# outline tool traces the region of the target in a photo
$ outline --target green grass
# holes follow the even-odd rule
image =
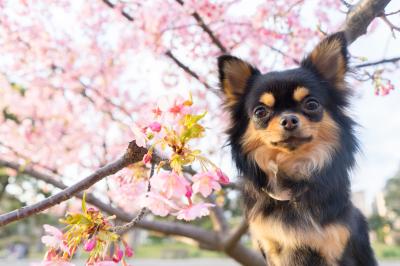
[[[221,253],[203,250],[198,247],[178,242],[173,242],[169,243],[164,243],[144,244],[139,246],[135,249],[135,253],[137,258],[173,258],[175,251],[184,251],[186,258],[215,257],[223,257],[225,256]],[[378,259],[389,260],[400,260],[400,246],[381,244],[383,243],[373,243],[373,248]]]
[[[373,248],[378,259],[390,259],[388,260],[395,259],[400,259],[400,246],[392,245],[388,245],[380,243],[373,243]]]
[[[221,257],[225,256],[221,253],[210,251],[200,249],[199,247],[177,242],[173,242],[171,243],[163,243],[143,244],[135,248],[135,257],[138,258],[198,258],[202,257],[202,258],[206,257],[210,258]]]

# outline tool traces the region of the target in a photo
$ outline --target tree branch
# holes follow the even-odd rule
[[[218,96],[220,96],[219,91],[211,87],[210,85],[200,78],[198,74],[196,73],[182,62],[169,50],[164,54],[169,58],[173,60],[172,61],[178,65],[182,70],[197,80],[207,88]],[[207,25],[204,22],[198,14],[197,12],[196,12],[192,14],[195,18],[201,28],[207,32],[207,33],[213,41],[223,52],[227,50],[214,35]],[[109,0],[102,0],[105,4],[111,8],[115,8],[115,4],[113,3]],[[133,21],[134,19],[129,14],[125,14],[122,11],[122,15],[128,19],[129,21]],[[183,1],[177,0],[176,0],[179,4],[184,5]]]
[[[241,222],[237,227],[233,229],[232,233],[227,236],[223,241],[223,249],[226,251],[231,250],[239,241],[243,235],[247,232],[248,228],[248,224],[246,219],[245,219],[241,221]]]
[[[197,73],[196,73],[191,69],[183,63],[169,50],[164,54],[168,57],[174,62],[183,70],[188,74],[197,80],[205,86],[205,87],[213,92],[218,94],[219,92],[219,90],[213,89],[209,84],[202,80],[201,79]]]
[[[383,11],[380,15],[380,17],[389,27],[392,33],[392,35],[395,39],[395,36],[396,38],[395,31],[400,32],[400,27],[397,26],[392,23],[387,17],[388,16],[384,14],[384,13]]]
[[[202,231],[195,230],[197,227],[185,224],[163,222],[147,221],[138,221],[136,224],[138,228],[146,229],[155,231],[166,234],[180,235],[192,238],[198,241],[207,240],[207,244],[212,237],[208,236],[206,238],[198,237],[193,233],[188,234],[187,232],[193,230],[198,233],[198,236],[206,234],[207,230],[200,230]],[[36,179],[41,180],[63,190],[63,191],[69,187],[60,181],[58,181],[48,174],[37,171],[30,166],[25,166],[21,164],[2,159],[0,159],[0,166],[10,168],[20,172],[20,173],[28,175]],[[135,217],[127,213],[120,209],[115,208],[105,203],[98,199],[91,193],[86,193],[86,202],[111,215],[115,215],[120,220],[126,222],[132,221]],[[73,195],[81,199],[83,198],[83,193],[80,192]],[[172,228],[176,228],[173,231]],[[176,226],[172,225],[176,224]]]
[[[160,221],[138,220],[135,225],[138,228],[158,232],[167,235],[176,235],[190,238],[198,242],[202,246],[215,251],[223,251],[243,265],[250,266],[264,266],[265,264],[260,254],[245,247],[238,242],[241,235],[246,232],[241,233],[243,229],[241,225],[232,231],[234,232],[226,238],[222,244],[223,239],[218,236],[217,232],[208,231],[188,224],[164,221]],[[45,173],[39,171],[28,165],[24,165],[6,160],[0,158],[0,166],[10,168],[32,177],[36,179],[41,180],[63,190],[68,188],[64,183]],[[120,209],[111,206],[98,199],[91,193],[86,193],[86,202],[111,215],[115,215],[120,220],[126,222],[130,222],[135,219],[135,216],[129,214]],[[84,193],[80,192],[74,195],[75,196],[82,199]],[[225,245],[229,248],[224,248]]]
[[[238,243],[231,249],[226,251],[227,254],[234,259],[240,263],[245,266],[264,266],[267,264],[266,263],[265,259],[261,256],[261,253],[248,248],[243,245],[239,243]]]
[[[347,16],[346,20],[344,24],[341,28],[345,33],[349,45],[355,41],[359,37],[367,32],[367,28],[372,21],[374,19],[384,12],[385,8],[391,0],[360,0],[357,5],[351,7]]]
[[[78,193],[88,188],[105,177],[115,173],[127,166],[131,164],[142,160],[143,157],[147,150],[136,145],[135,142],[131,142],[125,154],[119,159],[99,169],[92,174],[73,185],[56,194],[49,197],[37,203],[13,211],[5,214],[0,215],[0,226],[6,225],[14,221],[27,217],[47,209],[69,199]]]
[[[125,10],[121,10],[121,14],[128,20],[130,21],[134,21],[134,19],[132,15],[130,14]],[[104,3],[111,8],[114,9],[116,5],[111,1],[109,0],[103,0]]]
[[[222,43],[216,36],[213,32],[207,25],[199,14],[199,13],[195,11],[191,14],[198,24],[208,35],[214,44],[219,48],[222,53],[227,53],[228,51],[227,49]],[[184,1],[182,0],[176,0],[176,2],[182,6],[184,5]]]
[[[360,64],[353,66],[356,68],[360,68],[372,66],[381,64],[390,63],[398,63],[396,62],[400,61],[400,57],[393,57],[395,58],[384,59],[376,61],[370,62]]]
[[[396,10],[398,11],[388,12],[390,13],[384,13],[385,16],[389,16],[393,15],[398,14],[400,13],[400,10]]]

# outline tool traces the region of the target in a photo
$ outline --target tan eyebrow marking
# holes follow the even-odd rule
[[[301,102],[305,97],[309,95],[309,90],[307,88],[303,87],[299,87],[295,89],[293,93],[293,99],[298,102]]]
[[[261,102],[267,106],[269,107],[273,107],[275,103],[275,98],[272,93],[268,92],[266,93],[265,93],[261,96],[260,101]]]

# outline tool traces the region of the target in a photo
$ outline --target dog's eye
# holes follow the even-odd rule
[[[307,100],[306,100],[303,106],[306,111],[308,111],[312,112],[317,111],[320,107],[320,103],[315,99],[311,98]]]
[[[255,108],[253,112],[255,117],[258,119],[261,119],[267,117],[269,115],[269,111],[266,106],[262,105],[260,105]]]

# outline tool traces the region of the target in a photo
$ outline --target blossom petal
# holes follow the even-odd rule
[[[190,205],[176,213],[174,214],[177,215],[177,219],[189,221],[194,220],[194,219],[209,215],[209,210],[208,208],[216,206],[214,204],[206,203],[200,203],[196,204]]]

